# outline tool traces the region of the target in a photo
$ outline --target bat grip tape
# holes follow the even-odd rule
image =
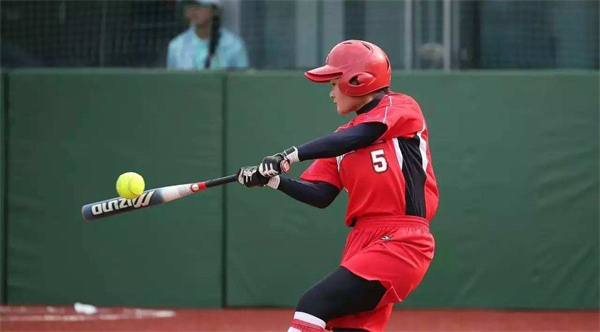
[[[237,176],[238,175],[234,174],[228,176],[210,180],[206,181],[206,187],[208,188],[221,185],[230,183],[238,181],[237,180]]]

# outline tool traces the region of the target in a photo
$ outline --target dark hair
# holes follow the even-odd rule
[[[218,7],[214,5],[211,5],[213,15],[212,17],[210,37],[209,50],[208,55],[205,61],[205,69],[208,69],[210,67],[212,59],[214,56],[220,40],[221,34],[220,30],[221,24],[221,20],[220,11]]]

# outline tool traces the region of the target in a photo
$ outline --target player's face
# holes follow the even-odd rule
[[[212,15],[212,8],[209,6],[205,6],[194,4],[185,6],[185,16],[187,20],[195,25],[204,25],[209,22]]]
[[[332,88],[330,94],[330,96],[336,106],[337,111],[339,115],[345,115],[360,108],[364,103],[362,97],[357,97],[349,96],[344,94],[339,90],[338,85],[339,79],[331,79]]]

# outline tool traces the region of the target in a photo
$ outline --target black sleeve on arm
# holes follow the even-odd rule
[[[298,157],[300,161],[325,158],[335,157],[354,150],[371,145],[375,141],[384,134],[387,129],[386,124],[376,122],[370,123],[363,123],[351,128],[338,132],[330,134],[304,144],[298,147]]]
[[[326,182],[309,182],[301,180],[297,180],[281,177],[278,189],[293,198],[309,205],[320,208],[325,208],[331,204],[339,194],[340,190],[335,186]]]

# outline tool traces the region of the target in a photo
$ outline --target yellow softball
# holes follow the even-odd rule
[[[142,176],[134,172],[127,172],[119,176],[116,183],[116,189],[120,197],[128,199],[132,199],[137,197],[143,193],[145,186],[144,180]]]

